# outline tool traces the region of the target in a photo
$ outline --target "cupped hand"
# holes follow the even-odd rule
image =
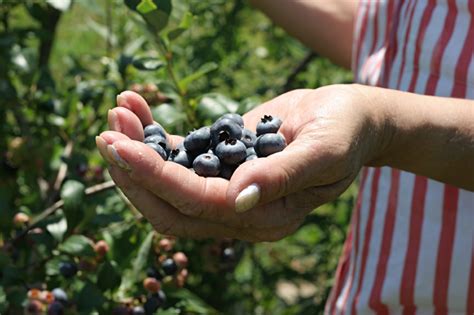
[[[279,131],[286,138],[288,145],[283,151],[270,156],[249,161],[239,166],[229,181],[221,178],[204,178],[175,163],[162,160],[157,153],[143,143],[143,127],[154,122],[150,110],[144,99],[137,94],[129,91],[121,93],[117,98],[117,107],[109,111],[108,121],[110,130],[102,133],[96,140],[100,152],[110,163],[110,174],[117,185],[137,208],[160,233],[192,238],[227,237],[252,241],[270,241],[280,239],[296,230],[311,210],[338,197],[356,177],[361,167],[372,162],[383,147],[383,125],[363,87],[355,85],[335,85],[313,90],[297,90],[289,92],[261,105],[243,116],[246,128],[253,129],[263,115],[270,114],[281,118],[283,123]],[[169,135],[169,141],[175,146],[182,141],[182,137]]]

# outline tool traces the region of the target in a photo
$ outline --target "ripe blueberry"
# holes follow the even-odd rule
[[[224,248],[221,255],[223,261],[226,262],[230,262],[234,260],[235,260],[235,252],[233,248],[231,247],[226,247],[228,248]]]
[[[187,168],[191,167],[192,161],[192,157],[183,149],[176,149],[171,151],[168,157],[168,161],[171,161],[181,165]]]
[[[209,153],[205,153],[196,157],[196,158],[193,162],[193,168],[196,173],[197,174],[204,177],[208,177],[217,176],[220,170],[220,162],[218,157],[213,154]]]
[[[59,271],[63,277],[68,278],[75,276],[78,270],[77,266],[75,263],[71,262],[61,262],[59,266]]]
[[[167,138],[164,137],[160,135],[152,135],[150,136],[145,138],[143,142],[146,144],[150,143],[154,143],[161,146],[167,151],[168,151],[170,147],[168,142]]]
[[[244,126],[244,122],[242,116],[236,113],[228,113],[223,115],[217,120],[224,119],[229,119],[233,121],[239,125],[242,129]]]
[[[279,129],[282,123],[282,121],[280,118],[271,116],[272,115],[264,115],[264,116],[258,124],[257,123],[256,130],[256,135],[259,136],[263,134],[270,133],[276,133]]]
[[[188,134],[184,140],[184,146],[188,152],[192,152],[194,155],[198,155],[207,151],[210,145],[211,139],[211,133],[209,127],[203,127],[199,129],[194,131],[193,131]]]
[[[163,272],[167,275],[173,275],[177,272],[178,268],[177,264],[175,262],[172,258],[168,258],[164,260],[161,265]]]
[[[253,147],[248,147],[246,150],[246,156],[248,157],[252,155],[256,155],[255,148]]]
[[[269,133],[268,134],[264,134],[258,137],[254,147],[258,157],[265,157],[270,155],[274,153],[282,151],[286,146],[286,142],[284,137],[281,134]]]
[[[146,138],[152,135],[159,135],[166,139],[166,132],[164,128],[159,124],[157,123],[153,123],[155,124],[147,125],[144,129],[144,137]]]
[[[253,147],[255,142],[257,138],[255,134],[255,133],[248,129],[244,128],[242,134],[242,136],[240,140],[244,143],[247,148],[252,147]]]
[[[220,142],[230,138],[236,139],[240,139],[242,136],[242,127],[232,120],[227,118],[222,118],[215,122],[210,128],[212,145],[215,146]]]
[[[145,309],[141,306],[135,306],[132,311],[132,315],[145,315],[146,313],[145,314]]]
[[[63,289],[59,288],[56,288],[52,290],[52,294],[53,294],[55,300],[60,302],[64,304],[67,304],[68,300],[68,298],[67,294]]]
[[[219,174],[220,177],[230,180],[230,179],[235,171],[237,169],[238,165],[234,165],[222,164],[221,166],[221,170]]]
[[[163,160],[167,160],[167,153],[165,149],[162,145],[150,142],[145,144],[147,145],[153,149],[154,151],[158,153]]]
[[[246,157],[246,147],[244,143],[239,140],[233,139],[228,139],[222,142],[221,142],[216,146],[215,153],[221,162],[225,164],[234,165],[241,163]]]
[[[64,306],[58,301],[53,301],[48,307],[47,314],[50,315],[63,315],[64,313]]]
[[[159,307],[163,306],[166,301],[166,297],[163,291],[161,290],[157,293],[151,294],[148,296],[146,301],[144,305],[145,314],[150,315],[155,314]]]
[[[151,277],[156,279],[158,280],[162,280],[163,276],[162,275],[157,269],[153,267],[149,267],[147,270],[146,275],[147,273],[147,277]]]

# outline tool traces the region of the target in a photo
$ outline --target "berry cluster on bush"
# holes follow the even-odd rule
[[[177,163],[187,168],[192,168],[196,174],[205,177],[221,177],[226,179],[230,178],[239,165],[247,161],[270,155],[282,151],[286,146],[286,141],[282,134],[277,133],[282,123],[282,119],[266,114],[257,125],[255,133],[249,129],[245,128],[243,119],[239,114],[229,113],[220,117],[210,126],[202,127],[189,133],[182,142],[172,149],[163,127],[156,123],[144,127],[144,142],[159,154],[162,159]]]
[[[56,288],[51,291],[33,288],[28,291],[27,296],[28,299],[25,305],[25,313],[29,315],[38,315],[42,314],[55,315],[63,315],[68,304],[68,296],[66,292],[61,288]]]

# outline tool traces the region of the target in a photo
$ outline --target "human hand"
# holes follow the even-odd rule
[[[255,126],[263,115],[270,114],[280,117],[283,121],[280,131],[286,138],[288,145],[285,150],[267,157],[246,162],[236,170],[230,181],[220,178],[204,178],[175,163],[163,161],[156,152],[143,143],[143,127],[153,122],[149,107],[140,96],[132,92],[124,92],[117,98],[118,106],[109,112],[109,130],[96,139],[101,154],[111,163],[110,173],[117,185],[160,233],[194,238],[213,237],[228,237],[253,241],[277,240],[295,231],[309,212],[315,208],[336,198],[347,188],[357,175],[362,165],[369,163],[383,147],[382,126],[367,97],[358,86],[338,85],[312,90],[296,90],[280,96],[260,106],[243,116],[246,126]],[[169,140],[174,146],[181,141],[181,137],[170,135]]]

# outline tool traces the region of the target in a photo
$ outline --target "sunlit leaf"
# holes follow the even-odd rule
[[[164,62],[156,58],[150,57],[144,57],[142,58],[138,58],[134,59],[132,63],[134,67],[140,70],[149,71],[154,71],[164,66],[165,64]]]
[[[65,253],[76,256],[94,256],[95,254],[92,241],[86,237],[82,235],[73,235],[68,238],[59,247],[60,250]]]
[[[65,218],[62,218],[61,220],[55,223],[52,223],[46,226],[46,228],[51,235],[59,242],[61,242],[65,233],[67,230],[67,222]]]
[[[137,6],[136,8],[140,13],[145,14],[157,9],[157,7],[153,2],[152,0],[141,0],[141,1]]]
[[[181,89],[186,90],[189,84],[205,75],[210,72],[218,68],[217,64],[213,62],[210,62],[203,65],[195,72],[179,81],[179,85]]]

